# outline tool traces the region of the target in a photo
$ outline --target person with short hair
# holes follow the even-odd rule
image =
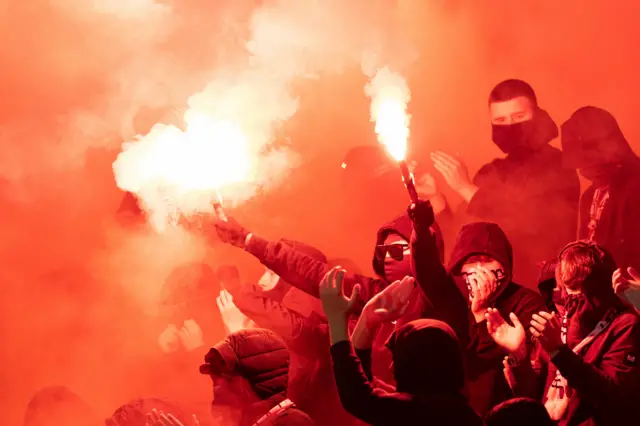
[[[488,104],[493,143],[507,156],[494,160],[480,168],[472,180],[463,161],[441,151],[432,154],[433,165],[442,175],[449,186],[462,197],[465,202],[456,216],[456,221],[466,223],[479,221],[497,223],[505,232],[514,246],[514,280],[533,288],[539,271],[540,264],[552,257],[567,243],[574,240],[577,224],[580,184],[575,170],[563,167],[562,152],[549,144],[558,136],[558,128],[548,113],[540,107],[536,93],[528,83],[517,79],[508,79],[495,86],[489,95]],[[439,214],[438,219],[444,227],[446,222]]]
[[[611,285],[611,277],[616,268],[614,259],[604,248],[592,242],[583,240],[569,244],[560,252],[556,269],[556,281],[563,294],[565,312],[561,315],[543,310],[533,315],[531,321],[521,321],[512,314],[512,325],[507,324],[496,310],[487,312],[487,327],[495,342],[509,352],[514,362],[505,365],[505,373],[511,378],[510,383],[515,395],[532,397],[543,402],[552,420],[560,425],[629,425],[637,423],[635,409],[640,372],[637,358],[640,354],[640,319],[633,309],[622,303],[615,294]],[[536,347],[530,358],[524,349],[526,344],[525,326],[536,339]]]

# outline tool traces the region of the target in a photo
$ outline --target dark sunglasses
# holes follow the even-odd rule
[[[402,261],[404,257],[404,251],[410,246],[407,244],[389,244],[387,245],[377,245],[375,249],[375,255],[378,260],[384,260],[387,254],[388,253],[391,258],[398,261]]]

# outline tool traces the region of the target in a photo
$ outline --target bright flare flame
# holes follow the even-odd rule
[[[297,108],[297,101],[289,96],[286,82],[274,78],[261,70],[257,69],[239,73],[231,77],[221,77],[211,82],[206,88],[189,99],[190,107],[184,115],[185,131],[171,125],[156,124],[147,135],[138,137],[136,141],[123,144],[123,149],[113,165],[117,185],[121,189],[135,194],[154,227],[160,231],[177,222],[180,217],[188,217],[204,213],[215,213],[214,204],[223,199],[228,206],[250,199],[258,189],[278,182],[294,165],[297,158],[288,147],[272,147],[274,126],[292,116]]]
[[[389,153],[397,162],[405,159],[409,134],[410,115],[406,113],[407,105],[410,100],[410,92],[406,81],[401,75],[392,72],[386,67],[378,70],[376,74],[365,88],[366,95],[371,98],[371,121],[375,123],[375,129],[379,142],[383,144]]]

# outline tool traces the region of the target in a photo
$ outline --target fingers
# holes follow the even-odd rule
[[[524,328],[522,324],[521,324],[517,315],[512,312],[509,316],[515,328]]]
[[[193,425],[195,426],[199,426],[199,422],[196,415],[194,413],[193,416]]]
[[[505,322],[498,310],[494,308],[488,308],[486,314],[485,312],[485,317],[492,325],[497,327],[501,325]]]
[[[218,307],[218,308],[222,313],[225,309],[225,307],[222,301],[222,296],[218,296],[216,299],[216,303]]]
[[[533,314],[532,319],[530,323],[531,327],[541,333],[545,330],[545,327],[547,323],[546,319],[537,314]]]
[[[337,294],[343,294],[343,284],[344,276],[346,271],[341,268],[336,271],[335,278],[335,289]]]
[[[170,413],[169,412],[166,416],[172,426],[183,426],[181,422],[174,416]]]
[[[348,304],[348,311],[351,311],[355,306],[359,298],[361,288],[359,284],[356,284],[353,288],[351,296],[349,299]]]
[[[620,268],[619,268],[615,270],[612,276],[612,282],[614,285],[614,287],[616,283],[619,283],[622,277],[622,272]]]
[[[634,281],[640,281],[640,272],[639,272],[632,267],[628,267],[627,270],[628,274],[631,276]]]
[[[461,163],[458,159],[444,152],[440,151],[436,151],[431,154],[431,157],[434,162],[439,162],[444,165],[451,168],[459,167]]]

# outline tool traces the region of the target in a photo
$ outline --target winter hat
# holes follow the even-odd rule
[[[233,333],[210,349],[205,358],[205,364],[200,366],[200,373],[209,375],[234,374],[239,375],[246,379],[260,399],[266,399],[276,394],[285,393],[287,389],[289,364],[289,351],[283,340],[275,333],[266,329],[247,329]]]

